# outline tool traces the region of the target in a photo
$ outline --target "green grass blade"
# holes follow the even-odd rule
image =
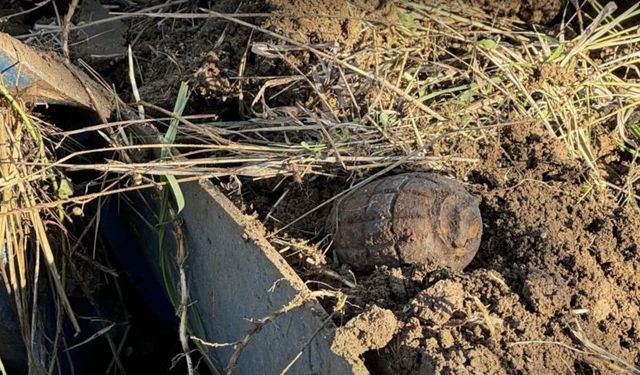
[[[186,106],[189,96],[189,88],[187,82],[182,82],[180,87],[174,108],[173,112],[175,116],[181,116]],[[170,144],[174,143],[176,138],[179,121],[177,118],[173,118],[170,122],[169,127],[164,137],[164,144]],[[170,153],[169,148],[163,148],[161,153],[161,157],[164,158],[168,157]]]
[[[174,197],[177,209],[176,216],[185,207],[185,200],[183,194],[175,176],[169,174],[164,177],[168,184],[167,188],[163,189],[160,201],[160,206],[158,214],[158,229],[159,251],[160,264],[164,285],[169,298],[174,306],[177,306],[178,298],[176,287],[176,276],[171,262],[164,245],[167,226],[168,222],[172,219],[170,211],[169,198],[170,190]],[[182,81],[177,97],[173,112],[176,117],[181,116],[187,104],[189,89],[186,83]],[[165,144],[170,144],[174,143],[177,133],[179,122],[178,118],[173,118],[165,135],[163,140]],[[164,147],[161,151],[161,158],[166,160],[170,155],[170,147]]]
[[[174,175],[166,175],[166,179],[171,190],[174,196],[175,201],[177,210],[178,214],[184,209],[185,205],[185,200],[178,182]]]

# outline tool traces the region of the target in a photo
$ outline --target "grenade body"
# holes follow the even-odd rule
[[[328,229],[334,236],[334,250],[341,262],[351,265],[354,269],[364,271],[380,265],[396,266],[406,264],[432,264],[448,267],[454,270],[461,270],[469,264],[479,249],[482,232],[482,222],[479,207],[479,199],[468,193],[460,183],[446,177],[432,173],[408,173],[383,178],[369,183],[345,199],[336,203],[328,219]]]

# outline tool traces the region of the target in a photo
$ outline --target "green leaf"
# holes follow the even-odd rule
[[[630,128],[631,133],[635,138],[640,139],[640,124],[636,123],[635,123],[631,125]]]
[[[549,57],[547,61],[551,62],[555,61],[560,58],[563,53],[565,49],[565,44],[560,44],[559,46],[555,48]]]
[[[476,97],[478,94],[478,90],[477,86],[473,86],[467,90],[463,91],[458,97],[458,102],[459,102],[463,104],[469,104],[474,101]]]
[[[61,199],[66,199],[72,196],[73,194],[73,188],[72,181],[68,178],[65,176],[60,176],[60,180],[56,191],[57,197]]]
[[[480,47],[484,48],[488,50],[495,50],[497,47],[498,43],[495,41],[491,39],[483,39],[479,41],[478,40],[477,45]]]
[[[469,115],[463,115],[460,119],[461,128],[463,128],[467,126],[472,122],[473,118]]]
[[[313,154],[317,154],[321,152],[326,149],[326,145],[321,143],[315,144],[310,144],[305,141],[301,141],[301,146],[307,151]]]
[[[379,120],[382,125],[383,128],[386,128],[393,124],[396,120],[397,118],[396,113],[397,112],[388,110],[384,110],[380,112],[379,116]]]
[[[189,88],[187,82],[182,82],[180,87],[176,101],[174,107],[173,114],[176,116],[181,116],[186,106],[188,100],[189,94]],[[171,144],[175,142],[175,140],[179,123],[179,119],[173,118],[170,122],[169,127],[164,137],[164,144]],[[161,155],[162,158],[165,158],[169,156],[169,148],[163,148]]]
[[[166,178],[172,192],[174,196],[177,207],[177,211],[180,212],[184,209],[185,205],[185,200],[177,179],[172,175],[167,175]]]
[[[185,199],[176,177],[169,173],[163,178],[166,180],[168,188],[162,190],[158,215],[158,229],[159,260],[164,286],[169,299],[175,308],[179,303],[175,270],[171,263],[169,255],[164,247],[167,224],[171,214],[169,202],[170,192],[173,194],[176,206],[176,216],[185,208]],[[188,85],[182,81],[174,107],[173,114],[177,117],[181,116],[187,104],[189,91]],[[163,139],[163,143],[167,145],[174,143],[176,138],[179,122],[178,118],[173,118],[170,122],[169,127]],[[161,159],[165,159],[171,156],[170,147],[163,147],[161,151]]]
[[[176,116],[181,116],[187,104],[189,95],[189,88],[187,82],[182,82],[178,94],[174,107],[173,114]],[[166,178],[170,188],[175,198],[177,206],[177,213],[179,214],[185,206],[184,197],[175,177],[171,175],[167,175]],[[174,144],[177,133],[179,122],[178,118],[173,118],[165,135],[163,140],[165,144]],[[170,147],[163,147],[161,154],[161,158],[164,159],[170,156]]]
[[[414,14],[402,12],[398,12],[399,23],[406,31],[410,36],[414,35],[416,32],[418,27],[418,23],[416,18]]]

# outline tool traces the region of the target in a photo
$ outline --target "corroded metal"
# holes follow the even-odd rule
[[[383,178],[369,183],[344,200],[336,203],[328,219],[328,229],[334,236],[334,249],[340,261],[350,265],[357,270],[366,270],[378,265],[398,266],[404,264],[434,264],[460,270],[467,266],[478,251],[482,233],[482,222],[479,206],[479,199],[468,193],[460,183],[441,175],[430,173],[408,173]]]

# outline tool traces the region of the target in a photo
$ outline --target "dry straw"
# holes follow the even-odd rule
[[[497,21],[471,7],[452,9],[449,1],[430,5],[416,2],[399,2],[401,16],[396,24],[377,24],[375,20],[362,20],[374,32],[357,50],[341,52],[330,46],[310,46],[243,20],[243,15],[224,14],[207,11],[200,13],[129,13],[131,17],[219,18],[254,30],[271,39],[250,50],[261,58],[278,61],[289,67],[292,74],[267,79],[253,93],[253,118],[241,121],[223,122],[194,121],[175,115],[181,125],[175,144],[187,160],[158,160],[129,163],[112,162],[107,165],[75,165],[72,156],[59,162],[59,167],[75,169],[95,169],[125,174],[160,175],[173,174],[181,178],[239,175],[259,179],[281,176],[301,178],[312,174],[330,176],[350,174],[362,179],[389,165],[408,165],[413,168],[439,169],[463,165],[470,167],[480,160],[465,155],[465,148],[474,142],[499,143],[500,128],[512,126],[541,126],[566,146],[567,152],[581,162],[589,179],[585,186],[587,192],[608,186],[627,199],[636,200],[638,175],[634,158],[625,176],[612,171],[597,158],[593,146],[599,133],[614,138],[622,148],[635,156],[638,138],[632,133],[634,113],[640,97],[637,64],[640,58],[638,26],[631,21],[640,15],[637,4],[613,19],[614,5],[601,6],[592,0],[591,7],[600,11],[594,16],[579,12],[584,28],[573,37],[564,29],[559,32],[525,31],[518,22],[507,19]],[[375,34],[392,34],[399,44],[394,47],[378,48]],[[302,99],[285,108],[274,104],[291,92]],[[290,57],[305,50],[311,57],[302,66]],[[249,93],[242,77],[226,77],[243,89],[245,98]],[[357,62],[376,62],[372,73],[357,66]],[[162,108],[141,101],[136,103],[157,111]],[[613,125],[616,131],[595,131]],[[437,139],[437,145],[424,146]],[[144,147],[160,148],[159,144]]]
[[[51,228],[60,227],[58,222],[64,218],[62,209],[42,210],[35,208],[40,203],[62,198],[70,193],[68,182],[62,174],[56,174],[55,170],[36,168],[34,164],[49,164],[48,152],[39,128],[35,126],[21,104],[8,91],[4,85],[0,84],[0,92],[11,107],[0,108],[0,176],[2,195],[2,203],[0,207],[0,244],[2,248],[2,262],[0,272],[7,292],[14,297],[23,337],[26,343],[33,343],[37,314],[38,278],[41,253],[48,269],[59,301],[77,332],[79,327],[64,289],[63,280],[56,265],[54,249],[50,241],[52,237]],[[28,351],[30,355],[30,365],[35,366],[35,359],[31,357],[32,353]]]
[[[239,76],[223,77],[252,101],[249,120],[225,122],[179,115],[138,99],[133,105],[168,116],[163,120],[125,118],[119,122],[91,127],[86,132],[121,129],[109,134],[127,134],[127,139],[136,140],[141,135],[132,129],[150,124],[166,126],[167,118],[180,125],[172,147],[182,152],[181,158],[168,157],[143,160],[135,156],[144,150],[162,150],[167,144],[145,140],[143,145],[120,141],[111,143],[121,146],[77,152],[58,160],[49,160],[41,130],[34,126],[22,105],[4,90],[5,101],[11,105],[1,113],[0,149],[3,202],[0,214],[0,236],[5,265],[1,274],[7,290],[14,294],[28,339],[34,274],[26,252],[43,255],[65,310],[74,321],[46,232],[53,222],[60,224],[60,204],[71,202],[85,202],[106,195],[202,178],[240,175],[256,179],[292,177],[301,180],[310,175],[347,177],[355,188],[380,173],[401,166],[419,169],[467,168],[480,160],[467,155],[465,148],[478,142],[499,144],[501,128],[517,126],[538,126],[564,145],[569,154],[582,164],[586,179],[585,193],[610,188],[626,202],[638,199],[637,155],[640,130],[635,112],[640,100],[640,28],[635,21],[640,15],[637,4],[614,17],[615,5],[589,0],[587,5],[596,12],[576,12],[579,28],[574,36],[564,28],[559,31],[528,31],[517,21],[506,19],[496,20],[472,7],[452,8],[452,2],[397,2],[400,14],[396,23],[388,24],[375,19],[360,19],[366,37],[356,50],[343,51],[331,43],[310,45],[246,21],[247,17],[261,18],[292,15],[252,14],[221,14],[206,9],[199,12],[151,13],[163,7],[117,15],[114,19],[137,17],[192,19],[221,19],[262,35],[264,40],[247,49],[259,59],[287,67],[281,76],[264,78],[252,93],[248,91],[250,79]],[[60,170],[97,170],[109,177],[102,192],[70,197],[63,193],[65,181]],[[613,171],[596,156],[594,145],[602,135],[612,138],[632,158],[624,172]],[[126,161],[112,160],[94,164],[78,163],[78,158],[108,151],[131,155]],[[391,46],[380,46],[380,35],[391,35],[398,43]],[[285,107],[278,103],[290,100],[289,94],[300,99]],[[58,132],[63,138],[79,131]],[[307,60],[294,59],[303,53]]]

